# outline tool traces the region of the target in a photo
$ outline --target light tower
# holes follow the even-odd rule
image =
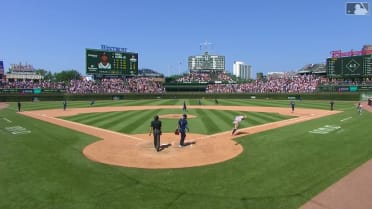
[[[204,53],[208,53],[209,49],[213,49],[213,45],[215,44],[208,42],[207,40],[205,41],[204,42],[200,44],[200,50],[204,52]]]

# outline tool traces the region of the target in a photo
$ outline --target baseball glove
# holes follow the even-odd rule
[[[179,135],[179,131],[178,128],[177,128],[174,133],[175,135]]]

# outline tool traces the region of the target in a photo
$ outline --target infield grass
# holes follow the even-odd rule
[[[234,159],[218,164],[194,168],[153,170],[119,167],[95,163],[85,158],[81,152],[84,147],[100,139],[61,127],[16,114],[16,103],[0,111],[0,208],[13,209],[35,208],[42,209],[73,209],[170,208],[221,209],[232,208],[265,209],[270,208],[293,209],[297,208],[317,194],[372,157],[372,139],[370,135],[371,113],[365,111],[361,116],[357,114],[354,102],[335,102],[335,109],[344,111],[338,114],[239,138],[236,139],[244,148],[243,153]],[[135,118],[138,111],[123,113],[117,116],[112,113],[96,115],[101,118],[96,120],[89,114],[76,116],[78,121],[89,122],[98,126],[114,126],[117,130],[125,132],[131,129],[130,125],[115,126],[118,122],[123,123],[129,118]],[[184,100],[143,100],[141,101],[96,101],[95,106],[150,105],[179,105],[180,109]],[[289,101],[245,100],[219,100],[219,105],[243,105],[289,107]],[[208,110],[205,114],[212,118],[206,120],[213,121],[217,118],[221,118],[221,130],[230,129],[231,117],[236,112]],[[31,110],[53,108],[62,108],[62,102],[37,102],[35,103],[23,103],[23,110]],[[296,107],[329,109],[329,103],[324,101],[297,101]],[[316,134],[310,132],[326,126],[341,127],[326,134]],[[155,112],[143,111],[144,129],[147,131],[149,121]],[[196,125],[191,132],[209,133],[213,128]],[[31,132],[26,134],[12,134],[8,127],[18,127]],[[89,102],[69,102],[67,107],[89,107]],[[262,115],[257,112],[257,117],[264,121],[270,120],[277,115]],[[203,100],[203,105],[214,104],[213,100]],[[118,117],[105,125],[106,120],[110,119],[110,115]],[[197,104],[197,100],[186,100],[188,104]],[[197,119],[190,119],[190,125],[197,123]],[[137,128],[132,133],[140,133],[143,128]],[[254,125],[252,121],[248,121],[247,126]],[[180,112],[176,109],[164,112]],[[196,115],[202,114],[194,110]]]
[[[62,117],[65,119],[84,124],[98,127],[119,132],[132,134],[147,133],[151,122],[153,119],[154,115],[176,114],[181,115],[182,111],[179,109],[161,109],[157,110],[125,111],[120,112],[102,113],[89,113],[66,117]],[[276,113],[265,113],[233,111],[208,110],[202,109],[189,109],[187,114],[195,116],[197,118],[189,118],[188,121],[190,130],[194,133],[207,134],[213,134],[225,131],[231,130],[233,126],[232,122],[236,115],[249,115],[249,120],[243,121],[240,127],[242,128],[287,119],[293,117],[278,114]],[[163,127],[163,132],[173,132],[177,126],[178,118],[173,119],[163,118],[160,117]]]

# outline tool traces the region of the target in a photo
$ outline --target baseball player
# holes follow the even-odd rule
[[[183,116],[180,120],[179,118],[178,124],[178,128],[180,135],[181,139],[180,137],[180,142],[179,147],[183,147],[185,146],[184,141],[186,137],[186,130],[189,131],[187,119],[187,115],[185,114],[183,114]]]
[[[67,103],[66,98],[63,102],[63,110],[66,110],[67,106]]]
[[[186,113],[187,112],[187,108],[185,100],[183,103],[183,113]]]
[[[93,98],[90,102],[90,107],[92,107],[94,105],[95,101]]]
[[[21,112],[21,103],[19,99],[17,103],[18,108],[18,112]]]
[[[232,132],[232,135],[234,135],[236,131],[239,127],[241,121],[246,119],[247,118],[246,114],[245,116],[239,115],[240,116],[236,116],[233,122],[234,126],[234,128]]]
[[[290,102],[291,110],[292,114],[293,113],[295,109],[295,103],[296,102],[292,101]]]
[[[363,107],[361,103],[359,102],[357,106],[357,110],[360,116],[362,113]]]

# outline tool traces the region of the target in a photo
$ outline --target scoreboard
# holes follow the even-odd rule
[[[3,75],[4,73],[4,66],[3,61],[0,61],[0,75]]]
[[[341,78],[348,77],[372,77],[372,55],[363,55],[361,56],[340,57],[338,58],[329,58],[328,57],[326,66],[327,72],[327,77],[337,77]]]
[[[130,76],[138,74],[138,53],[125,52],[90,49],[86,49],[86,73],[92,75],[128,75]]]

